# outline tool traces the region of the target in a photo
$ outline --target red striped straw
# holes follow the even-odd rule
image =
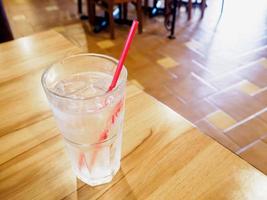
[[[138,26],[138,22],[139,21],[135,20],[133,22],[130,30],[121,55],[113,77],[113,79],[109,87],[107,93],[115,88],[120,75],[123,67],[124,62],[126,58],[130,47],[133,39],[135,35]],[[92,169],[93,166],[98,152],[99,146],[96,146],[96,148],[91,158],[90,165],[89,167],[87,164],[86,162],[86,164],[88,169]],[[98,142],[99,143],[105,140],[108,136],[108,131],[105,131],[101,133],[99,137]],[[82,154],[80,154],[79,168],[81,168],[82,163],[85,162],[85,156],[82,152]],[[112,117],[114,114],[113,112]]]
[[[121,72],[123,65],[129,50],[130,46],[135,35],[136,30],[138,26],[138,22],[139,21],[135,20],[133,22],[127,38],[124,48],[120,57],[118,65],[114,74],[113,79],[110,86],[109,87],[108,91],[110,91],[114,88],[115,88]]]

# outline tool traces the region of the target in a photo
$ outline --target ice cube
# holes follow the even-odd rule
[[[69,96],[70,95],[79,91],[80,90],[84,89],[86,86],[86,82],[78,80],[64,80],[57,83],[54,88],[55,92],[61,95]]]
[[[80,97],[78,98],[84,99],[92,97],[96,95],[98,95],[99,92],[94,88],[93,84],[90,84],[85,87],[73,93],[74,95]]]

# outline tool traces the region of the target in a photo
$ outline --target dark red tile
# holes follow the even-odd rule
[[[251,82],[256,84],[257,85],[261,87],[266,87],[267,85],[267,69],[266,69],[260,64],[255,64],[239,71],[238,70],[238,74]]]
[[[242,77],[241,79],[238,75],[234,74],[226,74],[228,75],[220,76],[219,77],[209,80],[209,81],[212,85],[221,90],[225,89],[236,84],[241,81],[242,81]]]
[[[180,114],[179,112],[179,108],[183,105],[183,102],[182,102],[174,96],[172,95],[168,95],[170,96],[166,96],[166,97],[161,99],[160,101],[169,107],[176,112]]]
[[[227,136],[222,133],[222,132],[211,125],[205,120],[201,120],[194,124],[201,130],[201,131],[215,140],[227,148],[234,152],[236,152],[241,148]]]
[[[265,142],[267,145],[267,134],[261,138],[261,141]]]
[[[217,109],[214,105],[210,103],[207,100],[203,99],[205,100],[194,101],[183,104],[179,104],[178,108],[177,109],[179,113],[180,114],[187,119],[193,123],[194,123],[202,119],[208,115],[209,114],[216,111]]]
[[[169,71],[177,76],[177,79],[182,79],[185,77],[190,75],[192,71],[194,73],[205,80],[208,80],[214,78],[215,75],[210,72],[209,71],[205,66],[202,66],[202,64],[197,62],[198,61],[189,61],[189,62],[185,64],[181,64],[177,67],[170,69],[169,70]]]
[[[203,64],[211,71],[215,74],[218,75],[222,75],[230,72],[237,68],[238,64],[238,62],[234,60],[227,58],[226,59],[221,56],[214,56],[210,55],[209,58],[210,59]],[[220,61],[220,62],[217,61],[221,60]]]
[[[231,116],[238,121],[238,120],[242,120],[256,113],[265,108],[265,106],[261,103],[257,101],[252,97],[245,94],[239,91],[234,89],[230,89],[217,94],[210,97],[209,98],[213,104],[214,103],[217,106],[222,110],[227,113]]]
[[[267,175],[267,144],[261,141],[258,141],[251,146],[250,146],[239,154],[241,158],[242,158],[261,171]]]
[[[214,93],[216,90],[211,87],[200,80],[191,74],[189,76],[182,80],[180,79],[175,79],[167,82],[166,85],[167,88],[174,92],[174,94],[185,101],[189,102],[194,100],[195,101],[199,100],[209,95]]]
[[[163,86],[160,85],[158,86],[155,85],[154,87],[152,86],[145,87],[145,92],[146,92],[160,101],[161,101],[166,98],[167,98],[173,94]]]
[[[267,107],[267,90],[266,90],[264,91],[263,91],[255,95],[254,98],[266,107]]]
[[[158,66],[143,66],[143,68],[138,68],[137,70],[133,71],[132,72],[133,77],[141,83],[144,87],[149,86],[155,86],[155,87],[163,85],[166,81],[171,80],[172,78],[167,72],[167,71]]]
[[[185,78],[184,77],[188,76],[190,75],[192,71],[191,72],[191,67],[187,67],[182,65],[179,65],[179,66],[172,68],[168,70],[170,73],[174,74],[176,78],[181,80]]]
[[[266,122],[267,122],[267,111],[266,111],[260,115],[259,116],[260,118]]]
[[[244,147],[255,141],[259,139],[266,134],[267,134],[267,123],[266,123],[258,117],[256,118],[254,118],[234,128],[229,131],[225,132],[226,135],[230,137],[233,141],[241,147]]]

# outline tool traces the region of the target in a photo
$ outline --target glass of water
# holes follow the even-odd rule
[[[108,91],[109,85],[111,84],[113,75],[117,65],[117,60],[107,56],[98,54],[78,54],[66,58],[59,62],[54,64],[45,71],[42,76],[42,84],[57,123],[60,130],[63,136],[65,145],[71,161],[73,170],[77,177],[87,184],[93,186],[110,182],[120,167],[122,137],[125,97],[125,89],[127,78],[127,71],[124,66],[116,86],[112,91]]]

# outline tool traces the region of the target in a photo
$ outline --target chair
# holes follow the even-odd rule
[[[175,30],[176,16],[177,7],[179,8],[183,5],[185,5],[187,9],[188,16],[188,20],[190,20],[191,19],[192,11],[193,4],[194,4],[200,7],[201,11],[201,18],[203,18],[206,6],[206,0],[201,0],[200,4],[196,1],[193,3],[192,0],[186,0],[188,1],[180,0],[165,0],[165,21],[164,23],[167,30],[171,32],[169,36],[170,39],[174,39],[175,38],[174,34]]]
[[[119,6],[123,5],[123,17],[125,21],[127,19],[128,7],[128,3],[132,2],[133,3],[134,3],[136,7],[137,19],[139,22],[138,32],[141,33],[142,33],[142,10],[141,6],[142,0],[100,0],[103,2],[107,5],[106,9],[104,6],[105,11],[108,13],[109,27],[111,40],[115,38],[114,22],[113,13],[113,9],[116,4],[119,4]]]
[[[187,3],[187,8],[188,18],[190,21],[192,14],[192,10],[193,4],[192,0],[188,0]],[[201,13],[201,18],[203,18],[206,6],[206,0],[201,0],[201,2],[199,3],[195,2],[195,4],[200,5]],[[178,7],[180,7],[181,3],[178,2]],[[182,2],[181,0],[180,2]]]
[[[0,0],[0,43],[3,42],[10,41],[8,40],[13,40],[13,36],[8,22],[4,8],[2,2],[2,0]]]

